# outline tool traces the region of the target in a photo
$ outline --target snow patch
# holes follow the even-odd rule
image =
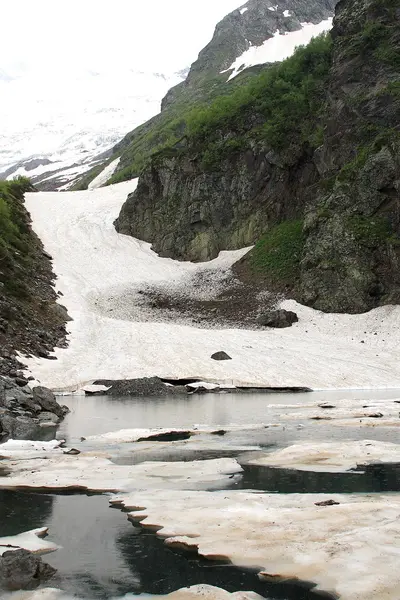
[[[332,17],[317,24],[307,23],[302,23],[302,29],[291,32],[280,33],[279,28],[275,33],[273,37],[268,39],[260,46],[253,46],[246,51],[234,61],[230,68],[223,72],[232,71],[228,81],[237,76],[242,70],[251,66],[281,61],[291,56],[297,47],[308,44],[312,38],[332,28]],[[269,10],[277,10],[270,7]],[[289,17],[289,14],[284,15]]]
[[[24,549],[37,554],[44,554],[52,552],[60,548],[60,547],[53,543],[42,538],[47,535],[48,529],[44,527],[28,531],[14,536],[0,537],[0,557],[7,551],[19,549]]]
[[[120,157],[119,157],[113,161],[89,184],[88,189],[95,189],[100,187],[105,184],[108,180],[114,173],[120,161]]]

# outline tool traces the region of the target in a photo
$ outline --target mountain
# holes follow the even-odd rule
[[[111,160],[121,157],[115,172],[110,182],[114,183],[138,176],[149,157],[155,152],[180,140],[184,134],[188,117],[192,109],[208,103],[220,95],[229,95],[258,73],[265,63],[281,60],[294,51],[295,45],[308,42],[312,36],[330,28],[335,4],[335,0],[249,0],[246,4],[230,13],[217,25],[211,42],[201,51],[197,60],[193,63],[185,80],[169,90],[162,102],[162,112],[125,136],[123,140],[114,147]],[[89,182],[100,172],[98,168],[84,175],[76,189],[85,189]],[[240,70],[242,61],[249,69]],[[231,77],[240,71],[240,75]]]
[[[93,166],[102,162],[108,157],[113,146],[132,125],[138,125],[158,112],[161,99],[170,86],[180,81],[183,75],[140,72],[115,66],[114,70],[75,72],[67,81],[68,91],[64,85],[55,85],[31,79],[30,75],[22,75],[14,78],[6,73],[0,73],[0,106],[5,113],[12,116],[2,125],[0,136],[0,179],[11,179],[16,176],[28,176],[43,189],[56,189],[63,186]],[[13,111],[12,107],[25,96],[30,98],[29,109],[22,113]]]
[[[187,116],[185,137],[152,156],[142,173],[135,193],[129,196],[116,222],[117,231],[153,242],[155,250],[165,256],[188,260],[205,260],[215,257],[219,251],[257,244],[235,271],[248,286],[261,282],[267,288],[285,293],[313,307],[330,312],[362,312],[383,304],[400,302],[399,259],[400,246],[399,191],[400,171],[399,156],[400,142],[399,49],[400,33],[397,2],[390,0],[341,0],[337,6],[332,34],[319,37],[284,61],[244,80],[231,94],[218,97],[208,106],[199,106]],[[232,80],[240,80],[247,71]]]

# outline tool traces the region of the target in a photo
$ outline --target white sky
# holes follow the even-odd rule
[[[117,61],[121,64],[121,69],[148,70],[158,72],[170,72],[185,67],[196,58],[199,51],[211,38],[216,23],[229,12],[244,3],[239,0],[124,0],[67,0],[1,0],[0,14],[3,25],[0,40],[0,70],[11,75],[34,73],[53,74],[56,86],[60,84],[60,78],[70,70],[104,71],[115,68]]]

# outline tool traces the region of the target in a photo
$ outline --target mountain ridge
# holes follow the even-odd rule
[[[323,57],[328,48],[314,42],[268,74],[261,74],[231,97],[217,100],[194,118],[186,143],[169,147],[153,156],[141,175],[137,191],[128,198],[116,223],[117,230],[153,243],[155,250],[169,257],[187,260],[205,260],[213,257],[220,251],[259,242],[237,271],[248,283],[259,279],[309,305],[328,312],[362,312],[383,304],[400,303],[399,266],[399,140],[400,104],[398,91],[399,73],[399,37],[398,8],[394,0],[341,0],[337,6],[332,35],[332,51],[328,72]],[[291,245],[299,251],[290,253]]]

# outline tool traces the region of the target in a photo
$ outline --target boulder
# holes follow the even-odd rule
[[[35,403],[39,404],[44,411],[50,412],[55,414],[61,418],[65,416],[69,411],[67,407],[59,405],[53,392],[47,388],[40,386],[33,388],[33,398]]]
[[[218,361],[223,361],[232,360],[232,359],[227,353],[223,351],[218,351],[220,352],[214,353],[211,357],[212,359]]]
[[[258,324],[265,327],[278,328],[286,328],[292,326],[292,324],[298,322],[298,318],[297,314],[291,311],[281,310],[274,310],[268,311],[262,314],[258,319]]]
[[[10,591],[25,590],[29,590],[37,588],[40,584],[49,580],[58,572],[53,567],[46,563],[38,556],[24,549],[18,549],[11,551],[6,551],[0,558],[0,588]]]
[[[38,429],[38,420],[27,416],[16,415],[4,410],[0,412],[0,437],[2,441],[3,438],[24,439],[32,439],[35,435]]]

